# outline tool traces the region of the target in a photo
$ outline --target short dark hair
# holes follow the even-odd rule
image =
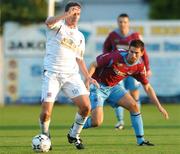
[[[130,43],[129,47],[131,47],[140,48],[142,52],[143,50],[144,52],[144,42],[139,39],[134,39],[136,40],[132,40]]]
[[[71,1],[67,3],[65,7],[65,12],[66,12],[71,8],[69,7],[77,6],[81,8],[81,4],[77,2],[73,2]]]
[[[121,17],[125,17],[129,18],[128,14],[124,13],[123,13],[119,15],[118,18],[119,19]]]

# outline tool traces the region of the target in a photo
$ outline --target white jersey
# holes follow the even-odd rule
[[[83,34],[79,31],[77,27],[73,29],[70,28],[66,25],[64,20],[62,20],[58,22],[51,28],[53,29],[48,29],[46,35],[47,35],[46,46],[46,54],[44,60],[44,69],[52,72],[61,73],[76,73],[80,70],[76,61],[76,58],[83,59],[83,55],[85,50],[85,40]]]

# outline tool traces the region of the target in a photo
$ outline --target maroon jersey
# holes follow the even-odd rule
[[[118,50],[116,51],[100,55],[96,58],[98,66],[96,69],[96,70],[92,77],[98,81],[99,83],[103,83],[108,86],[113,86],[119,83],[120,81],[129,76],[132,76],[143,84],[147,84],[148,83],[148,79],[146,77],[146,73],[143,61],[141,59],[134,64],[132,65],[128,64],[128,63],[126,60],[126,58],[128,54],[128,52],[124,50]]]
[[[103,46],[103,53],[111,52],[111,51],[119,49],[127,49],[129,45],[130,42],[135,39],[141,39],[140,36],[140,34],[136,32],[128,32],[130,33],[126,36],[122,36],[120,33],[119,29],[115,29],[117,30],[112,31],[106,39]],[[143,60],[147,71],[150,70],[149,61],[149,60],[146,50],[144,50],[144,54],[142,58]]]

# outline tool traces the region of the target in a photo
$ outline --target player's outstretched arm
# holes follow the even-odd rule
[[[163,108],[158,99],[154,90],[150,84],[149,83],[145,85],[143,85],[145,91],[153,103],[157,106],[158,110],[162,113],[165,118],[165,119],[169,119],[169,116],[167,111]]]

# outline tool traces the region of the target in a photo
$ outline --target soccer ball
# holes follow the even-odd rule
[[[33,137],[32,142],[32,149],[36,152],[48,152],[50,148],[51,144],[51,142],[48,136],[47,136],[43,134],[38,134],[40,135],[35,135],[37,136]]]

